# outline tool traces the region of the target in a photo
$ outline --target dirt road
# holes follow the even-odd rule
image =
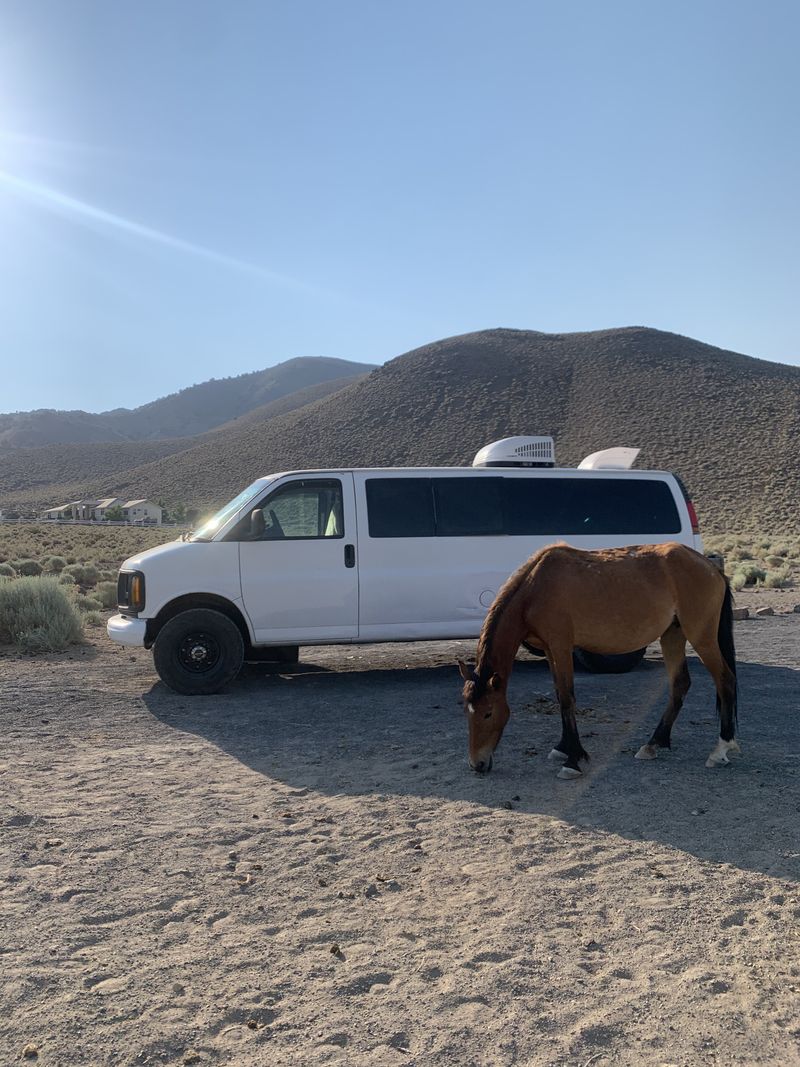
[[[800,614],[737,623],[742,756],[732,767],[710,772],[703,765],[717,735],[712,688],[704,669],[692,660],[694,684],[674,733],[675,751],[651,764],[632,759],[659,717],[666,693],[663,668],[654,653],[630,676],[577,676],[580,730],[593,762],[580,782],[560,782],[545,757],[559,732],[546,668],[520,659],[509,693],[514,713],[489,777],[468,772],[455,654],[471,654],[473,645],[452,643],[304,650],[301,668],[291,671],[252,667],[223,695],[192,699],[174,695],[157,682],[150,655],[99,644],[77,653],[32,660],[0,656],[2,883],[0,890],[0,1064],[29,1061],[47,1065],[207,1064],[588,1066],[800,1063],[800,743],[798,739]]]

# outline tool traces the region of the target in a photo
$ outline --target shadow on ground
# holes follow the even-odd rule
[[[512,716],[489,776],[473,775],[466,764],[466,735],[457,670],[452,661],[415,666],[402,646],[395,646],[376,669],[367,651],[349,655],[345,649],[304,650],[305,662],[290,670],[249,665],[227,693],[201,698],[178,697],[159,682],[143,697],[150,714],[172,729],[198,735],[266,778],[326,795],[396,795],[495,807],[510,805],[521,813],[539,813],[636,840],[648,840],[688,852],[699,858],[792,879],[800,877],[800,848],[796,831],[800,810],[800,752],[796,729],[798,672],[789,667],[740,662],[740,736],[744,755],[726,768],[708,771],[703,764],[718,735],[713,690],[709,676],[696,660],[691,661],[692,687],[674,732],[674,749],[654,762],[635,761],[632,754],[649,736],[667,700],[666,675],[660,662],[649,660],[629,675],[576,675],[580,732],[592,759],[581,781],[561,782],[545,756],[560,734],[560,719],[551,713],[552,686],[546,665],[531,661],[517,662],[510,689]]]

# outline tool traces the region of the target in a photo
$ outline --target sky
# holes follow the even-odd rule
[[[796,60],[800,7],[794,0],[669,0],[402,0],[135,0],[0,0],[0,412],[50,407],[95,411],[135,406],[200,381],[244,373],[299,356],[330,356],[379,363],[441,337],[498,326],[561,332],[644,324],[766,359],[800,365],[800,76]]]

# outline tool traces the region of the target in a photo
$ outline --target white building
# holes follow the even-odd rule
[[[162,524],[163,509],[157,504],[145,499],[137,499],[120,503],[126,521],[138,523],[140,522]]]
[[[140,524],[162,524],[163,509],[159,505],[144,498],[128,500],[117,497],[98,499],[83,499],[49,509],[42,513],[42,518],[57,520],[88,521],[105,521],[109,511],[120,509],[123,521]]]

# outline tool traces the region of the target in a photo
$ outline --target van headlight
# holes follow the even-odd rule
[[[119,571],[117,594],[118,609],[122,614],[135,615],[144,609],[145,603],[145,577],[141,571]]]

